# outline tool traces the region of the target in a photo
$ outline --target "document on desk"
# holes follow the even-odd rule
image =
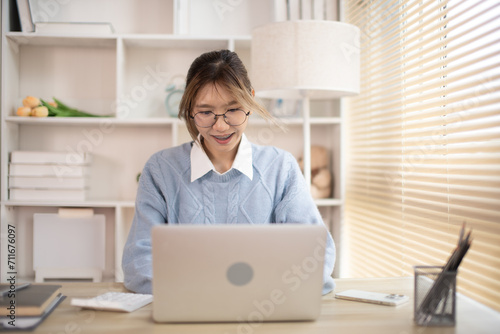
[[[352,289],[341,292],[335,294],[335,298],[354,301],[370,303],[391,306],[395,306],[400,305],[409,301],[409,297],[404,295],[372,292]]]

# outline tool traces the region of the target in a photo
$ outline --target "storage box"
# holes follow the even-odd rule
[[[90,217],[83,217],[65,218],[55,214],[34,214],[33,245],[33,265],[36,275],[35,280],[42,283],[46,278],[57,279],[91,279],[96,282],[101,281],[103,271],[105,267],[105,215],[97,214]]]

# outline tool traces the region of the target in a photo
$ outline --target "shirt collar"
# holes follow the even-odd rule
[[[198,141],[195,141],[190,152],[191,164],[191,182],[193,182],[207,173],[212,170],[222,176],[222,174],[216,171],[211,161],[199,143],[201,142],[201,135],[198,135]],[[241,139],[236,157],[230,170],[233,169],[237,169],[251,180],[253,179],[252,149],[252,147],[245,134],[243,134]]]

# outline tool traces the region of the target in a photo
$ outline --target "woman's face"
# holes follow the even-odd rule
[[[210,127],[201,127],[195,124],[197,129],[203,138],[204,149],[206,150],[209,157],[213,160],[227,159],[234,160],[242,135],[248,123],[246,118],[243,124],[236,126],[232,126],[226,123],[223,116],[218,116],[215,124]],[[224,114],[230,109],[243,108],[230,93],[227,89],[217,84],[206,84],[197,94],[191,116],[195,116],[197,113],[210,111],[216,114]]]

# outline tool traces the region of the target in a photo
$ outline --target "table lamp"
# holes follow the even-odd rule
[[[309,187],[311,182],[311,161],[310,150],[311,146],[310,129],[310,99],[333,99],[358,94],[360,88],[359,29],[352,25],[335,21],[317,20],[298,20],[272,23],[257,27],[252,32],[251,54],[252,74],[252,82],[257,96],[264,98],[293,98],[302,100],[304,144],[304,176]]]

